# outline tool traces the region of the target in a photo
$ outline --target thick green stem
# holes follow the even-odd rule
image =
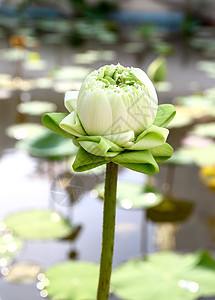
[[[103,222],[102,248],[101,253],[100,267],[99,282],[97,296],[97,300],[107,300],[109,295],[110,281],[111,274],[112,268],[112,262],[114,245],[115,225],[116,203],[117,179],[118,169],[118,165],[111,162],[107,164],[106,169],[105,188],[104,199]]]

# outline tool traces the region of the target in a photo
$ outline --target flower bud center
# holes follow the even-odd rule
[[[108,95],[115,93],[117,93],[121,95],[126,94],[132,95],[138,97],[143,94],[149,95],[148,89],[145,86],[138,78],[136,78],[132,71],[132,68],[124,67],[119,64],[117,65],[110,65],[102,67],[96,71],[92,72],[85,83],[85,86],[87,86],[88,91],[92,91],[96,88],[100,88],[104,90],[104,92]]]

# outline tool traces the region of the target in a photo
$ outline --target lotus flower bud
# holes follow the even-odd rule
[[[158,101],[155,89],[151,81],[144,71],[138,68],[132,68],[124,67],[118,64],[101,67],[101,68],[92,72],[84,81],[78,95],[76,112],[82,126],[87,135],[94,136],[107,136],[107,135],[124,133],[129,131],[133,131],[135,135],[139,134],[153,123],[157,112]],[[62,128],[65,128],[64,124],[61,124]],[[69,105],[67,102],[67,108]]]

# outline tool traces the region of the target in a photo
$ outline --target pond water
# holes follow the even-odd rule
[[[95,185],[103,180],[104,175],[97,175],[85,176],[81,182],[89,187],[76,204],[67,206],[59,205],[61,198],[57,201],[51,192],[54,177],[65,168],[65,163],[53,163],[40,159],[32,157],[25,153],[14,149],[15,141],[4,133],[7,127],[20,121],[23,116],[17,113],[16,107],[20,100],[20,91],[15,91],[11,98],[0,100],[0,149],[1,153],[0,160],[0,181],[1,185],[0,202],[0,219],[19,211],[31,209],[55,209],[60,212],[76,226],[81,226],[81,232],[74,241],[67,241],[56,240],[48,241],[27,241],[24,247],[15,259],[16,262],[29,261],[40,265],[43,271],[54,264],[68,259],[72,255],[81,260],[99,262],[101,242],[102,216],[102,201],[97,199],[91,191]],[[116,266],[133,257],[139,257],[143,254],[153,252],[159,249],[175,249],[183,252],[192,251],[202,248],[213,250],[215,245],[215,207],[214,194],[204,187],[199,178],[199,168],[191,166],[180,166],[175,169],[173,185],[174,196],[178,199],[192,202],[194,206],[192,213],[186,221],[177,225],[169,223],[164,225],[146,221],[144,210],[128,210],[117,207],[117,214],[115,248],[113,265]],[[168,75],[167,80],[172,83],[173,89],[169,92],[160,93],[160,103],[171,103],[174,96],[190,94],[195,91],[211,88],[214,84],[214,79],[208,79],[205,74],[196,68],[196,63],[202,58],[198,52],[190,51],[188,57],[183,47],[176,43],[176,53],[172,56],[167,58],[168,66]],[[5,281],[3,276],[0,280],[0,297],[4,300],[36,300],[41,298],[35,282],[27,284],[13,284]],[[40,50],[41,56],[47,63],[48,71],[57,64],[64,66],[72,64],[74,55],[78,51],[67,47],[57,45],[54,49],[45,44]],[[21,93],[21,97],[29,97],[33,100],[50,101],[57,104],[58,111],[63,111],[63,93],[57,93],[50,89],[34,89]],[[136,66],[145,69],[155,56],[149,55],[142,61],[133,55],[126,54],[119,45],[110,48],[117,53],[113,63],[119,62],[126,65]],[[147,180],[146,176],[124,169],[120,169],[119,180],[143,183]],[[167,166],[161,166],[159,175],[153,176],[158,188],[164,188],[168,170]],[[1,73],[15,74],[14,63],[1,61]],[[170,136],[171,144],[177,146],[180,138],[184,133],[183,129],[173,130]],[[24,71],[23,78],[32,78],[43,75],[45,71]],[[33,122],[41,122],[39,117],[28,116],[24,121]],[[90,66],[92,70],[106,63],[99,61]],[[94,45],[89,44],[87,48],[79,49],[78,52],[83,52],[88,49],[95,49]],[[1,49],[7,47],[6,41],[1,41]],[[59,197],[64,197],[63,191]]]

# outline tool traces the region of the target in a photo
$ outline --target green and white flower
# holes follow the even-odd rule
[[[81,147],[73,167],[77,171],[83,171],[111,161],[137,171],[149,174],[155,173],[159,171],[156,161],[164,160],[170,157],[172,153],[172,147],[165,143],[169,132],[164,126],[170,122],[175,114],[175,108],[171,105],[164,105],[158,106],[158,101],[155,89],[151,81],[144,71],[138,68],[131,68],[125,67],[119,65],[114,65],[104,66],[88,75],[84,81],[79,92],[67,92],[65,96],[65,105],[70,114],[48,114],[44,115],[43,120],[44,125],[58,133],[73,139],[74,143]],[[140,168],[136,165],[143,165]]]

